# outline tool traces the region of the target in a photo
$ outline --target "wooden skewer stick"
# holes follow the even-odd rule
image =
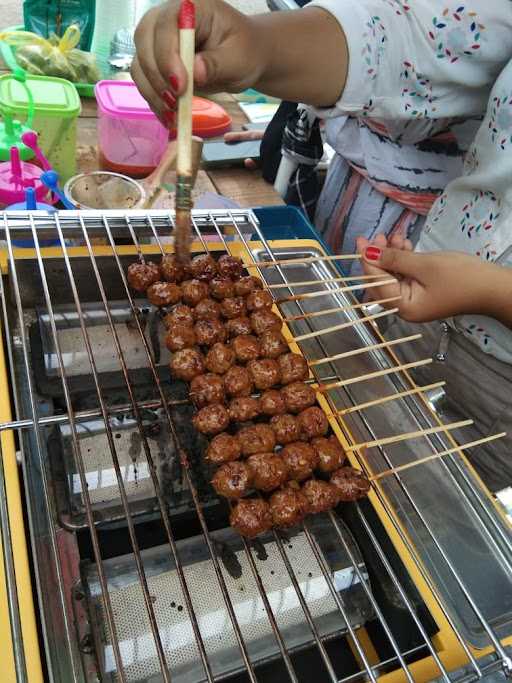
[[[340,255],[319,256],[299,258],[283,259],[272,261],[267,261],[255,262],[248,264],[257,267],[267,267],[288,265],[292,265],[322,261],[348,260],[361,259],[361,254],[342,254]]]
[[[294,337],[294,341],[297,342],[331,333],[337,331],[360,324],[363,324],[395,313],[400,309],[396,308],[385,310],[369,316],[360,317],[340,324]]]
[[[178,19],[180,56],[183,62],[187,75],[187,86],[185,92],[180,96],[178,104],[177,139],[177,165],[176,198],[175,202],[176,214],[175,249],[178,260],[183,263],[188,263],[190,259],[192,195],[192,108],[193,86],[193,70],[195,51],[195,7],[192,0],[182,0]]]
[[[330,283],[352,281],[356,282],[357,281],[373,280],[381,278],[381,273],[376,275],[360,275],[349,277],[350,276],[338,277],[334,277],[321,279],[293,282],[286,282],[274,284],[267,284],[265,288],[270,289],[288,288],[315,285],[322,285],[326,283]]]
[[[296,301],[300,301],[308,299],[340,293],[365,289],[368,289],[385,285],[397,283],[397,279],[391,278],[393,279],[380,280],[376,282],[365,283],[341,287],[330,290],[328,289],[302,294],[276,299],[275,302],[279,304]]]
[[[373,300],[370,302],[364,302],[342,307],[335,307],[293,316],[291,316],[283,319],[285,323],[302,320],[334,313],[347,312],[349,311],[363,308],[369,305],[380,305],[402,299],[401,295],[398,296],[390,297],[378,300]]]
[[[386,403],[394,400],[440,388],[446,385],[445,380],[430,384],[418,387],[408,390],[392,394],[376,399],[343,409],[340,410],[332,416],[341,416],[355,412],[358,412],[368,408]]]
[[[353,451],[387,445],[421,437],[440,432],[465,427],[474,424],[473,420],[469,419],[460,421],[434,427],[377,439],[352,445],[345,448],[346,451]]]
[[[323,385],[319,385],[316,391],[320,393],[325,393],[330,390],[346,386],[363,381],[372,379],[390,374],[407,370],[413,368],[423,366],[434,361],[432,358],[425,359],[395,366],[366,374],[338,381]]]
[[[409,336],[374,344],[368,346],[364,346],[334,355],[330,357],[315,360],[308,363],[309,367],[316,366],[337,360],[372,351],[393,346],[398,344],[416,340],[422,338],[422,334],[415,334]]]
[[[502,432],[497,434],[482,438],[451,448],[447,449],[406,464],[398,466],[369,477],[370,481],[375,481],[391,475],[393,475],[421,464],[435,460],[450,454],[465,450],[505,437],[508,433]]]

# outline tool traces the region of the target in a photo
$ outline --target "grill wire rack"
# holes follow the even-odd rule
[[[16,432],[21,439],[30,432],[39,453],[44,513],[52,520],[52,485],[43,456],[44,429],[65,424],[69,431],[80,482],[106,624],[116,668],[115,680],[128,681],[93,506],[90,499],[78,425],[92,419],[103,421],[146,614],[162,680],[173,681],[168,650],[159,630],[136,525],[128,498],[111,422],[114,415],[129,410],[137,424],[169,553],[174,564],[203,671],[202,680],[217,681],[203,637],[151,449],[143,427],[143,409],[154,406],[162,410],[178,457],[216,580],[214,590],[220,592],[249,682],[259,679],[247,647],[207,519],[191,473],[186,445],[180,442],[173,413],[174,405],[166,394],[125,275],[127,263],[137,258],[148,259],[170,250],[173,216],[167,212],[120,212],[7,213],[0,217],[0,238],[7,242],[2,293],[3,321],[13,385],[16,381],[16,359],[20,359],[28,382],[24,404],[19,397],[20,387],[13,386],[18,418],[0,423],[0,432]],[[353,570],[385,635],[393,656],[381,662],[372,655],[358,629],[353,627],[329,567],[307,519],[300,529],[348,632],[348,638],[361,670],[343,678],[334,666],[291,561],[281,534],[272,531],[272,540],[285,567],[313,643],[324,665],[317,680],[335,683],[364,680],[376,681],[389,674],[406,681],[476,681],[492,675],[512,677],[512,660],[508,645],[512,629],[508,614],[500,620],[487,612],[460,564],[455,562],[435,526],[417,501],[415,490],[406,474],[388,477],[390,488],[375,482],[369,495],[372,504],[386,521],[385,527],[423,594],[439,627],[442,622],[449,636],[443,648],[437,638],[428,634],[404,583],[396,573],[360,502],[354,504],[354,514],[368,538],[422,643],[411,651],[402,649],[375,597],[335,512],[327,513],[332,534],[352,562]],[[294,288],[293,279],[300,280],[301,272],[282,264],[284,258],[297,256],[290,245],[267,239],[255,214],[249,211],[193,212],[197,251],[238,253],[253,272],[268,282],[285,284],[278,296],[300,294],[305,288]],[[459,452],[436,461],[435,467],[448,482],[480,535],[474,539],[497,572],[508,576],[509,594],[501,596],[506,608],[511,607],[512,548],[510,529]],[[66,410],[62,415],[41,415],[33,379],[26,304],[31,288],[38,289],[47,313]],[[106,317],[129,400],[127,405],[108,405],[80,293],[81,282],[77,274],[80,261],[86,261]],[[80,333],[90,366],[98,408],[75,410],[56,322],[56,283],[69,294],[78,316]],[[130,370],[115,326],[103,264],[106,258],[116,270],[140,340],[142,352],[156,388],[157,400],[139,402],[130,380]],[[243,551],[289,681],[298,683],[300,676],[284,638],[259,571],[254,544],[242,539]],[[68,611],[70,596],[64,593],[61,534],[51,525],[47,541],[58,579],[55,598],[62,608],[65,642],[78,638]],[[438,580],[405,521],[406,513],[414,517],[417,535],[430,550],[448,586],[455,586],[462,609],[476,625],[481,640],[476,645],[447,594],[442,581]],[[347,418],[335,417],[337,430],[347,444],[357,444],[353,432],[379,437],[364,410],[351,412],[352,426]],[[372,460],[355,450],[352,461],[369,475],[396,465],[390,449],[378,448]],[[22,629],[12,556],[4,549],[15,641],[22,642]],[[392,370],[399,363],[389,350],[374,357],[387,368],[396,392],[412,386],[408,372]],[[401,402],[420,424],[439,424],[421,393]],[[338,363],[311,367],[317,383],[346,379]],[[379,339],[375,322],[355,323],[361,351]],[[422,438],[427,455],[454,445],[447,431]],[[324,337],[319,336],[312,343],[296,343],[308,359],[330,356]],[[288,324],[292,334],[314,332],[313,318]],[[359,403],[351,382],[340,389],[346,407]],[[307,306],[299,300],[281,307],[283,315],[307,313]],[[339,302],[349,321],[360,314],[349,308],[353,300],[344,293]],[[83,681],[82,662],[72,657],[70,680]],[[34,251],[16,249],[15,240],[34,239]],[[49,249],[40,246],[43,239],[59,239],[62,247]],[[339,404],[328,393],[325,398],[328,411],[339,412]],[[422,648],[429,667],[421,668],[413,657]],[[23,648],[16,648],[19,670],[26,671]],[[8,510],[0,494],[3,529],[7,529]],[[340,274],[330,265],[315,276],[332,277]],[[274,268],[260,268],[258,261],[280,261]],[[456,652],[457,672],[446,649]],[[43,617],[42,625],[45,642],[51,640]],[[4,472],[0,466],[0,492],[5,488]],[[31,517],[31,536],[37,535],[37,523]],[[36,561],[36,584],[42,586]],[[59,676],[48,660],[50,675]],[[492,581],[492,570],[481,581]],[[400,423],[388,425],[399,433]]]

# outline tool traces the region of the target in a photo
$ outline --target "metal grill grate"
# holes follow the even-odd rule
[[[40,214],[5,214],[0,220],[0,237],[7,241],[9,291],[3,291],[4,330],[16,329],[9,355],[13,369],[23,367],[28,392],[22,401],[17,391],[18,420],[0,425],[0,430],[29,430],[40,457],[46,515],[51,519],[50,484],[44,463],[44,429],[63,424],[68,431],[92,545],[102,613],[112,650],[112,665],[121,681],[139,680],[147,671],[132,671],[126,648],[126,630],[139,614],[147,626],[153,673],[159,672],[164,681],[171,681],[177,660],[169,656],[176,644],[170,642],[154,600],[155,578],[149,577],[134,519],[111,417],[128,408],[139,430],[147,471],[156,500],[184,609],[196,660],[202,664],[201,680],[216,680],[201,614],[195,603],[195,586],[183,564],[150,445],[143,428],[142,410],[148,405],[160,407],[194,504],[197,521],[209,555],[206,574],[214,585],[237,655],[250,681],[257,681],[254,653],[233,598],[233,586],[225,573],[189,467],[187,444],[180,442],[173,413],[175,402],[167,396],[125,275],[126,264],[135,257],[164,252],[173,227],[172,216],[164,212]],[[468,665],[463,680],[477,680],[490,670],[512,671],[512,662],[501,640],[510,635],[512,558],[511,533],[458,453],[393,476],[372,488],[371,501],[386,520],[386,528],[406,555],[408,569],[431,599],[436,619],[445,623],[451,636],[445,647],[428,635],[404,581],[397,574],[361,505],[355,504],[355,514],[399,599],[432,663],[429,678],[449,681],[447,646],[458,650],[460,663]],[[354,574],[378,620],[393,655],[385,661],[374,660],[350,618],[331,569],[308,521],[300,529],[309,558],[314,559],[330,600],[346,629],[361,672],[344,677],[337,672],[326,647],[326,634],[319,629],[316,609],[298,577],[301,560],[289,553],[280,533],[272,532],[272,546],[305,628],[324,665],[321,679],[337,683],[358,678],[376,681],[382,672],[397,670],[408,681],[421,680],[408,651],[402,648],[372,591],[335,512],[328,515],[332,535],[352,563]],[[345,360],[312,367],[317,382],[351,379],[346,369],[389,369],[388,376],[340,387],[325,396],[331,411],[358,405],[388,388],[396,393],[412,387],[408,373],[395,370],[398,361],[388,350],[365,350],[379,342],[375,321],[353,324],[361,312],[353,308],[354,300],[324,279],[340,275],[332,265],[321,262],[306,271],[330,294],[315,299],[285,303],[280,307],[286,318],[338,307],[330,319],[352,323],[343,336],[350,348],[361,348],[352,365]],[[110,587],[94,510],[94,494],[89,491],[80,425],[91,418],[102,422],[112,471],[131,541],[137,595],[128,612]],[[197,212],[193,217],[200,250],[241,251],[247,264],[252,264],[268,283],[285,283],[278,295],[302,293],[292,283],[306,279],[301,264],[260,268],[257,263],[318,253],[312,247],[268,242],[254,214],[242,211],[222,213]],[[40,411],[33,382],[27,319],[35,301],[45,309],[51,346],[65,404],[65,415],[43,416]],[[348,444],[357,443],[354,435],[371,439],[383,436],[374,432],[386,417],[388,430],[410,424],[425,428],[436,422],[420,393],[389,402],[377,421],[361,408],[335,420]],[[254,545],[241,540],[244,571],[250,578],[290,681],[299,681],[278,607],[266,590],[266,579],[258,563]],[[156,388],[156,399],[141,402],[131,381],[132,359],[118,331],[110,296],[112,277],[130,311],[144,361]],[[91,287],[96,293],[111,340],[108,356],[123,377],[129,402],[124,407],[109,405],[103,382],[99,343],[87,312]],[[404,448],[377,448],[364,457],[356,450],[354,456],[369,475],[453,445],[447,432],[428,435]],[[80,346],[82,363],[91,373],[97,408],[76,411],[70,384],[73,372],[65,354]],[[329,358],[341,342],[338,333],[298,342],[307,359]],[[78,323],[71,342],[62,338],[57,307],[67,298],[71,301]],[[68,614],[58,536],[53,526],[49,535],[63,614]],[[328,315],[289,322],[290,330],[296,337],[328,326]],[[488,564],[487,574],[478,574],[479,587],[464,559],[481,556]],[[447,483],[454,494],[440,505],[439,491],[418,479],[418,471],[441,487]],[[16,249],[14,239],[34,239],[35,253]],[[38,240],[60,239],[62,249],[41,250]],[[472,645],[490,648],[486,660],[477,659]],[[461,534],[471,533],[455,551],[449,546]],[[486,599],[495,591],[502,596],[489,610]],[[75,639],[70,621],[65,617],[66,640]],[[81,680],[80,665],[72,661],[72,679]],[[442,534],[438,520],[439,513],[449,515]],[[12,317],[8,296],[16,313]]]

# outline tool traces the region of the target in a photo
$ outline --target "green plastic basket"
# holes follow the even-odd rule
[[[13,72],[13,73],[26,74],[25,70],[21,67],[18,64],[15,57],[15,49],[9,45],[4,41],[0,41],[0,55],[9,70]],[[94,98],[95,96],[94,90],[95,84],[83,83],[72,83],[81,97]],[[4,29],[6,32],[9,31],[24,30],[24,26],[15,26]]]

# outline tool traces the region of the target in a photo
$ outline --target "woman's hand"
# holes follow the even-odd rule
[[[345,83],[348,65],[348,51],[343,31],[334,16],[320,8],[306,8],[290,12],[278,12],[248,17],[221,0],[194,0],[196,11],[196,55],[194,65],[194,81],[198,89],[205,92],[238,92],[251,87],[283,99],[321,106],[333,105],[341,94]],[[162,120],[169,124],[178,97],[186,88],[186,73],[179,55],[178,22],[179,0],[169,0],[160,6],[149,11],[140,22],[135,33],[136,55],[132,68],[132,76],[142,94]]]
[[[252,29],[250,19],[220,0],[194,0],[196,12],[196,55],[194,65],[194,82],[203,91],[224,91],[236,92],[251,86],[259,77],[265,62],[264,57],[260,52],[257,35]],[[135,38],[137,53],[132,66],[132,76],[142,94],[155,112],[165,119],[165,111],[172,111],[176,104],[176,97],[185,92],[187,76],[179,55],[178,16],[180,4],[177,0],[170,0],[146,13],[136,29]]]
[[[390,273],[397,276],[397,283],[370,290],[372,298],[386,298],[400,295],[402,299],[387,306],[398,306],[400,316],[410,322],[425,322],[463,314],[478,314],[491,316],[508,326],[512,326],[512,269],[485,262],[478,257],[458,252],[414,253],[409,241],[399,237],[391,239],[388,246],[385,238],[381,236],[372,243],[362,237],[357,241],[358,252],[363,255],[362,263],[365,274],[385,276]]]

